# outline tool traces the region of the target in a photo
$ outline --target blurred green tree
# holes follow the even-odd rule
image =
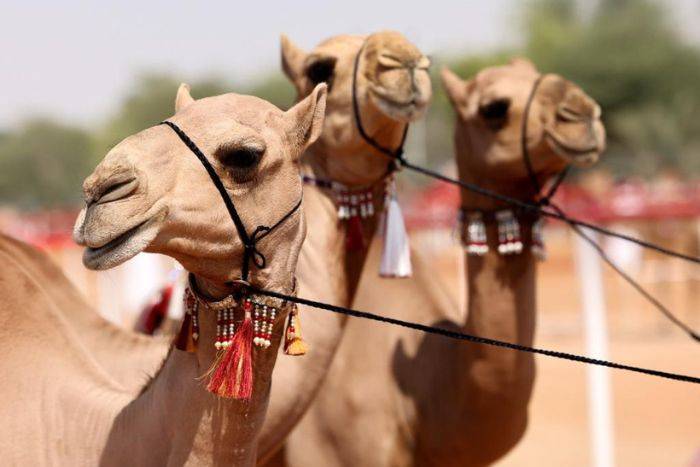
[[[45,119],[32,119],[13,132],[0,135],[0,204],[13,204],[23,208],[50,207],[57,207],[75,203],[80,201],[82,180],[91,170],[92,141],[89,133],[81,129],[64,125]]]
[[[594,3],[582,0],[530,0],[522,4],[519,17],[522,34],[520,46],[489,52],[436,58],[432,72],[435,92],[434,102],[428,113],[424,139],[429,164],[435,166],[453,159],[452,132],[455,116],[439,84],[438,70],[445,63],[463,78],[471,78],[483,67],[506,63],[512,56],[523,55],[533,60],[543,72],[558,73],[579,84],[601,104],[608,133],[609,150],[602,161],[618,175],[652,175],[663,168],[672,168],[685,175],[700,174],[700,119],[696,118],[700,109],[700,48],[688,43],[674,25],[668,5],[658,0],[599,0]],[[12,203],[25,207],[56,206],[79,201],[81,181],[109,149],[125,137],[157,123],[172,115],[178,80],[167,74],[147,73],[140,76],[115,112],[97,131],[91,132],[44,119],[32,119],[15,129],[0,130],[0,204]],[[225,80],[217,77],[191,83],[193,97],[199,98],[232,90],[265,98],[284,109],[294,102],[294,89],[279,70],[262,76],[251,87],[233,86]]]
[[[617,174],[650,176],[662,168],[671,168],[686,174],[696,170],[698,165],[689,149],[700,144],[700,124],[694,117],[700,109],[700,52],[697,47],[687,43],[681,33],[675,29],[668,6],[661,2],[646,0],[600,0],[590,13],[582,9],[591,3],[572,0],[537,0],[530,3],[523,16],[525,37],[524,52],[545,72],[556,72],[579,84],[601,104],[609,138],[609,150],[604,160]]]
[[[281,71],[276,71],[260,77],[259,81],[255,84],[243,90],[244,93],[257,96],[264,99],[285,110],[291,107],[295,100],[296,96],[296,92],[292,84],[284,76]]]
[[[446,60],[450,67],[462,77],[470,78],[482,67],[506,63],[512,56],[523,55],[533,60],[541,71],[557,73],[577,83],[601,104],[608,133],[608,150],[602,162],[617,174],[650,176],[662,168],[672,168],[683,174],[697,174],[700,167],[694,148],[700,147],[700,120],[693,118],[700,110],[700,51],[697,46],[688,44],[681,33],[675,29],[668,6],[657,0],[601,0],[595,3],[579,0],[530,0],[523,5],[520,17],[523,38],[521,47],[482,54],[471,54]],[[440,88],[431,115],[435,121],[430,126],[444,129],[454,117]],[[436,163],[446,155],[443,130],[439,130],[438,140],[429,141],[430,153]]]
[[[107,151],[124,138],[162,121],[173,114],[175,98],[180,81],[169,75],[160,73],[147,73],[141,75],[136,81],[134,88],[124,99],[117,111],[107,122],[97,137],[94,162],[102,158]],[[194,98],[200,98],[229,92],[231,88],[223,79],[211,78],[191,83],[191,93]]]

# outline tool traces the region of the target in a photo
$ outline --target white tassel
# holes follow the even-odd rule
[[[409,239],[406,230],[402,212],[397,199],[395,187],[393,181],[388,194],[388,200],[384,222],[384,242],[380,268],[380,276],[384,277],[401,278],[411,277],[412,273]]]
[[[547,253],[544,241],[544,218],[538,218],[534,223],[532,229],[532,243],[531,250],[534,256],[540,261],[545,261],[547,258]]]

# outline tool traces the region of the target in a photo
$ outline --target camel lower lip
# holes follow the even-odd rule
[[[384,102],[385,105],[388,105],[398,109],[413,110],[418,108],[423,105],[415,98],[408,100],[403,101],[398,99],[396,99],[380,90],[374,89],[370,89],[374,97]]]
[[[417,102],[414,100],[402,102],[402,101],[395,100],[387,96],[381,94],[377,94],[377,97],[385,102],[385,103],[398,108],[408,109],[412,109],[417,107]]]
[[[91,268],[101,268],[100,266],[106,258],[117,255],[121,249],[127,247],[129,243],[138,236],[138,235],[149,222],[152,219],[147,219],[111,240],[103,246],[95,248],[87,247],[84,253],[84,263]]]
[[[598,150],[597,145],[592,145],[587,147],[583,147],[579,148],[570,146],[564,143],[557,137],[549,133],[547,133],[548,140],[561,152],[567,156],[573,159],[587,159],[593,154],[597,153]]]

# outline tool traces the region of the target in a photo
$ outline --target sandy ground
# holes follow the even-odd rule
[[[615,461],[621,466],[690,466],[692,458],[700,453],[700,390],[698,386],[612,371]],[[498,465],[505,466],[586,466],[591,464],[586,386],[586,368],[582,365],[545,358],[538,358],[538,375],[530,412],[531,416],[528,430],[522,442]],[[659,338],[636,341],[612,338],[611,343],[611,356],[616,360],[657,368],[700,375],[699,347],[685,339]],[[579,337],[539,337],[538,345],[565,351],[581,352],[583,346]]]

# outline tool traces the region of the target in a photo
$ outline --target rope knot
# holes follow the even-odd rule
[[[248,257],[250,257],[255,265],[259,269],[264,269],[266,266],[266,258],[256,247],[257,242],[266,236],[272,229],[266,226],[258,226],[252,234],[250,239],[250,243],[245,244],[246,253]]]

